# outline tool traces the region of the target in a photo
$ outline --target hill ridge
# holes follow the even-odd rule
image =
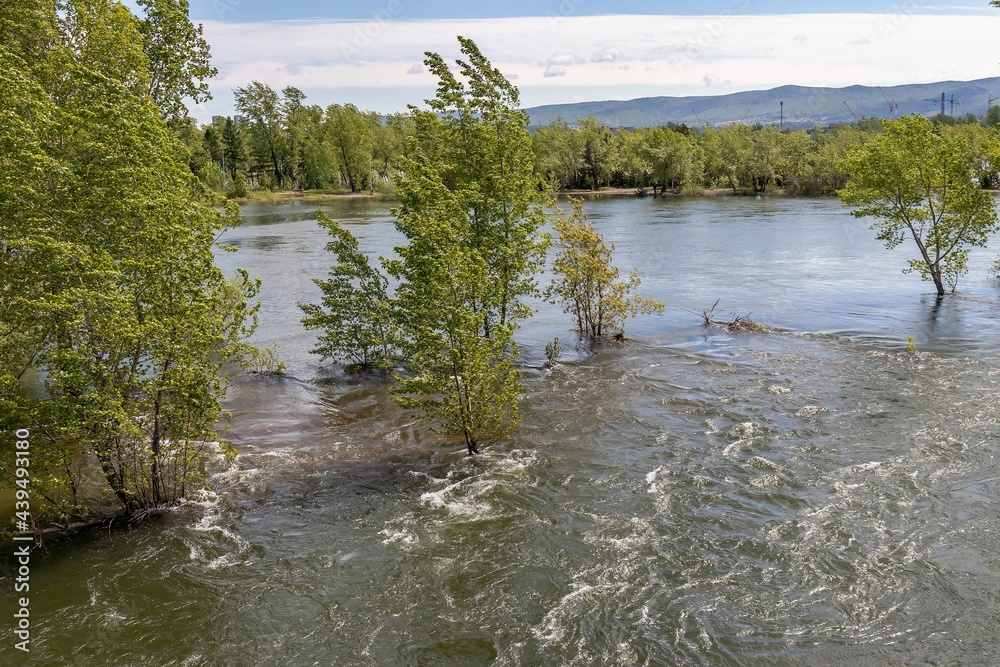
[[[953,80],[879,87],[856,84],[844,87],[818,87],[788,84],[769,89],[737,92],[719,95],[642,97],[629,100],[609,100],[535,106],[527,109],[532,126],[545,125],[560,117],[572,125],[576,120],[592,116],[612,127],[633,127],[661,125],[671,122],[699,126],[703,124],[722,125],[737,122],[777,124],[783,120],[785,127],[807,127],[851,122],[856,117],[889,117],[914,113],[932,116],[941,112],[941,94],[945,95],[945,113],[959,117],[969,113],[980,116],[986,113],[990,97],[995,103],[1000,97],[1000,76],[967,81]],[[895,112],[890,115],[890,102]]]

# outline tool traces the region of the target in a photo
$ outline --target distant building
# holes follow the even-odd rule
[[[218,115],[212,115],[212,125],[221,126],[225,124],[227,117]]]
[[[234,114],[233,119],[234,123],[239,124],[250,124],[251,120],[248,116],[239,114]]]

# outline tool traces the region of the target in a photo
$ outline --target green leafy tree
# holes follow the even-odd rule
[[[205,484],[205,464],[215,447],[225,381],[218,371],[256,322],[248,303],[258,286],[244,274],[227,281],[214,263],[213,242],[224,228],[239,222],[238,208],[219,209],[197,203],[201,189],[186,163],[187,153],[143,87],[134,85],[149,79],[144,59],[125,58],[109,69],[107,57],[132,53],[142,41],[134,18],[114,3],[83,2],[44,5],[22,27],[2,25],[4,31],[41,29],[48,39],[25,58],[7,48],[8,43],[34,43],[30,35],[0,45],[0,330],[9,334],[0,345],[0,430],[29,427],[33,435],[33,485],[39,510],[47,506],[52,519],[85,515],[87,499],[80,496],[80,480],[96,472],[125,512],[135,515],[176,502]],[[11,456],[0,458],[0,475],[11,480]],[[71,31],[83,25],[105,26],[83,36]]]
[[[219,122],[205,127],[201,137],[203,149],[211,161],[222,167],[223,157],[222,131],[223,127]]]
[[[472,41],[459,37],[464,59],[457,62],[460,80],[437,53],[428,53],[424,64],[438,77],[438,91],[427,112],[414,110],[415,138],[398,191],[397,227],[408,241],[388,268],[399,282],[397,307],[404,336],[403,356],[406,375],[395,395],[403,406],[416,407],[447,430],[462,434],[471,455],[483,444],[501,437],[518,423],[519,376],[512,363],[517,351],[512,335],[518,323],[531,313],[523,299],[537,291],[535,275],[543,265],[547,243],[538,230],[545,220],[544,199],[536,186],[527,115],[520,109],[518,91],[487,60]]]
[[[812,158],[812,185],[804,189],[806,194],[829,194],[841,189],[847,184],[849,175],[843,170],[844,158],[849,150],[867,140],[870,135],[852,125],[831,130],[813,129],[812,133],[815,141],[815,152]]]
[[[543,127],[537,128],[532,137],[532,144],[535,157],[535,170],[555,191],[582,187],[581,173],[584,167],[584,150],[582,133],[573,129],[562,119],[558,119]]]
[[[988,110],[981,123],[986,127],[991,128],[996,128],[1000,123],[1000,105],[991,105]]]
[[[325,120],[327,137],[338,160],[338,165],[342,180],[353,192],[360,191],[368,182],[370,171],[373,165],[373,148],[376,132],[381,129],[381,118],[373,112],[363,112],[352,104],[341,105],[334,104],[327,107]]]
[[[657,184],[652,182],[654,166],[652,158],[646,148],[648,129],[638,128],[630,132],[623,131],[619,135],[621,140],[620,153],[620,168],[626,183],[637,188],[642,193],[652,183],[655,192]]]
[[[664,127],[647,129],[643,134],[643,146],[641,150],[645,155],[651,168],[651,173],[654,183],[658,183],[665,189],[669,187],[678,187],[691,189],[699,183],[703,168],[699,149],[695,140],[686,134]]]
[[[288,132],[294,158],[293,178],[305,189],[316,189],[328,186],[332,181],[336,168],[332,153],[324,143],[325,133],[323,122],[323,110],[319,105],[299,106],[289,117]]]
[[[989,234],[998,229],[995,205],[990,195],[979,187],[970,160],[972,149],[962,137],[937,130],[930,121],[918,114],[886,122],[884,133],[849,151],[843,168],[852,178],[839,194],[844,202],[857,207],[855,217],[874,217],[879,239],[889,248],[899,246],[907,236],[912,237],[920,256],[909,261],[909,271],[917,271],[923,279],[933,281],[938,295],[945,295],[947,286],[954,290],[958,280],[967,270],[968,246],[985,247]]]
[[[470,219],[459,197],[446,186],[432,161],[420,156],[407,166],[406,177],[400,185],[401,206],[397,213],[397,226],[407,238],[408,244],[397,249],[400,259],[388,263],[389,272],[400,281],[396,305],[405,339],[402,358],[407,373],[393,391],[394,398],[404,407],[417,410],[446,433],[461,433],[470,455],[478,453],[481,446],[503,437],[521,421],[516,402],[521,390],[519,375],[512,362],[517,353],[512,324],[491,323],[489,337],[482,335],[489,312],[479,306],[490,289],[489,268],[485,258],[470,241]]]
[[[259,166],[269,163],[274,182],[278,188],[284,188],[286,154],[288,148],[285,135],[284,116],[284,108],[280,95],[268,85],[255,80],[245,87],[234,89],[235,107],[250,120],[251,144]]]
[[[238,172],[246,165],[246,149],[242,131],[239,124],[235,123],[232,118],[227,117],[223,126],[221,140],[224,166],[232,180],[236,180]]]
[[[749,164],[752,150],[752,141],[750,128],[742,124],[735,123],[718,130],[710,128],[706,132],[702,140],[705,156],[705,177],[709,184],[727,184],[735,192],[739,192],[741,188],[752,186],[746,179],[752,172],[745,166]]]
[[[534,159],[526,112],[520,110],[519,93],[483,55],[471,40],[458,37],[465,60],[457,61],[461,82],[438,54],[428,52],[425,64],[439,79],[437,96],[429,101],[430,111],[415,111],[415,145],[437,168],[446,187],[458,197],[463,208],[469,215],[467,241],[485,260],[490,289],[477,291],[475,308],[485,310],[482,335],[489,338],[493,325],[504,326],[526,318],[531,312],[522,299],[537,292],[536,274],[544,267],[547,239],[538,232],[546,219],[544,208],[548,200],[539,189],[533,170]]]
[[[627,281],[618,281],[619,271],[612,263],[613,245],[609,247],[587,220],[580,200],[571,200],[572,208],[570,216],[556,219],[551,223],[558,236],[556,243],[559,251],[552,265],[556,277],[545,295],[555,303],[562,304],[565,312],[572,314],[576,321],[579,334],[595,340],[608,333],[623,337],[625,317],[646,313],[662,313],[665,307],[663,303],[632,294],[641,282],[637,270],[633,269]]]
[[[327,230],[331,238],[325,249],[335,255],[336,261],[327,280],[313,279],[323,292],[322,305],[299,303],[306,316],[302,321],[308,330],[321,329],[323,333],[314,352],[322,357],[345,361],[359,370],[389,370],[398,356],[399,336],[393,312],[393,304],[388,293],[388,282],[380,270],[371,266],[367,256],[359,250],[359,244],[354,236],[322,211],[317,211],[318,223]]]
[[[606,126],[594,117],[592,116],[578,121],[583,147],[583,172],[585,176],[585,181],[592,191],[610,184],[613,173],[619,168],[615,140],[611,129]]]
[[[386,116],[383,123],[382,118],[373,128],[375,134],[372,145],[372,163],[373,175],[384,184],[394,183],[399,174],[401,166],[400,158],[406,154],[406,145],[413,133],[413,126],[412,119],[409,114],[397,113]]]
[[[978,123],[965,123],[941,129],[943,135],[965,143],[970,147],[969,158],[969,166],[975,172],[975,177],[983,188],[994,188],[1000,185],[1000,128],[994,127],[985,127]]]
[[[143,9],[144,18],[139,21],[139,29],[143,39],[143,49],[149,61],[148,92],[170,124],[187,116],[185,98],[199,104],[212,98],[206,81],[217,74],[217,70],[210,65],[210,48],[203,36],[202,25],[193,25],[189,19],[189,4],[187,0],[137,0],[137,4]]]

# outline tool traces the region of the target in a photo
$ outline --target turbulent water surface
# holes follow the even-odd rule
[[[346,375],[309,353],[316,336],[301,329],[296,301],[319,299],[311,279],[324,274],[330,262],[313,212],[303,205],[247,206],[244,224],[223,238],[240,249],[219,259],[228,269],[241,264],[264,280],[258,343],[276,342],[289,370],[284,378],[236,375],[228,403],[238,460],[212,477],[212,494],[139,527],[51,541],[32,561],[32,665],[777,665],[996,664],[1000,659],[999,405],[1000,288],[986,270],[997,251],[975,251],[958,293],[937,302],[928,284],[901,273],[911,248],[888,251],[836,200],[726,198],[682,200],[626,199],[590,202],[587,213],[614,248],[618,266],[641,270],[644,295],[667,301],[666,315],[628,321],[628,344],[578,346],[565,315],[548,303],[519,331],[524,375],[523,426],[507,441],[470,460],[458,441],[443,441],[387,400],[387,381]],[[374,256],[389,254],[398,241],[385,205],[355,200],[328,206]],[[747,314],[776,330],[769,334],[735,334],[703,326],[697,314],[719,299],[718,315]],[[544,345],[557,335],[564,342],[562,363],[544,366]],[[4,630],[5,656],[15,640]]]

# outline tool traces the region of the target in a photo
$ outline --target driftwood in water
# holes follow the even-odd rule
[[[749,313],[746,315],[737,315],[733,314],[733,319],[728,321],[724,320],[716,319],[713,316],[719,301],[718,299],[710,309],[701,311],[705,326],[721,326],[730,332],[769,333],[770,331],[767,327],[752,320]]]

